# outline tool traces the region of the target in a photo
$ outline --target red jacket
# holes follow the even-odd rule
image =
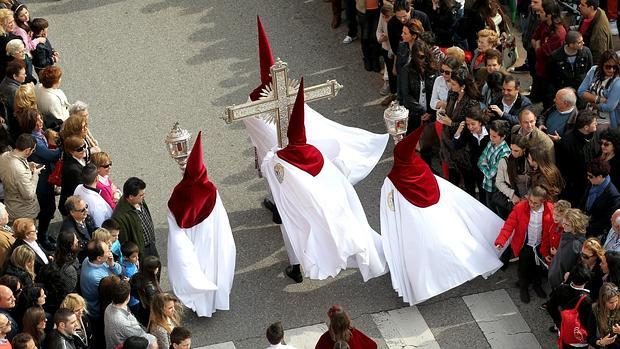
[[[495,241],[495,245],[499,245],[503,247],[512,235],[511,247],[515,256],[519,256],[520,251],[524,245],[528,226],[530,218],[530,208],[528,200],[524,200],[515,205]],[[542,229],[543,234],[541,240],[542,242],[544,239],[544,232],[549,230],[554,221],[553,220],[553,203],[549,201],[543,202]]]
[[[348,343],[351,349],[376,349],[377,345],[372,339],[360,331],[354,328],[351,328],[351,338]],[[323,334],[320,338],[315,347],[315,349],[333,349],[334,345],[335,344],[331,338],[329,331]]]
[[[562,224],[554,222],[550,227],[549,230],[544,230],[543,232],[542,239],[540,247],[540,251],[543,257],[551,256],[550,250],[552,246],[554,248],[557,250],[560,242],[563,231]]]

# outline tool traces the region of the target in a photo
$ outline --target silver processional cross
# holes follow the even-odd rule
[[[266,97],[259,100],[242,104],[226,107],[226,115],[222,118],[228,123],[241,119],[254,116],[275,120],[279,147],[284,148],[288,143],[287,132],[290,114],[296,98],[298,87],[295,81],[288,78],[288,65],[278,58],[276,62],[270,69],[270,74],[272,78],[272,86],[260,94]],[[322,84],[304,88],[304,95],[305,103],[319,99],[335,97],[343,87],[335,80],[330,80]]]

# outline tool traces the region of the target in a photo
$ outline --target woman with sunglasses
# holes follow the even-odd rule
[[[620,150],[620,131],[616,129],[609,129],[601,134],[600,139],[600,149],[599,157],[604,161],[608,163],[610,167],[610,172],[611,182],[616,186],[620,185],[620,156],[618,157],[615,156],[615,150],[618,149]]]
[[[611,181],[609,164],[598,158],[591,161],[587,164],[587,173],[588,185],[586,188],[585,195],[580,204],[581,209],[590,216],[590,220],[587,231],[587,237],[593,236],[595,237],[606,236],[611,227],[610,217],[620,206],[620,194],[615,185]]]
[[[588,104],[586,109],[597,111],[598,115],[597,122],[597,131],[603,131],[609,128],[617,129],[618,125],[618,113],[620,97],[620,60],[615,51],[607,50],[601,54],[598,64],[592,67],[589,71],[579,87],[578,94],[581,99]]]
[[[430,104],[431,109],[436,111],[440,109],[446,110],[448,94],[450,89],[451,75],[452,71],[456,70],[462,65],[455,57],[447,56],[441,64],[439,74],[434,81]]]
[[[122,195],[122,191],[112,182],[110,175],[112,168],[112,160],[109,154],[105,152],[97,152],[92,155],[91,159],[91,163],[97,167],[98,176],[98,180],[96,188],[100,191],[100,195],[113,210],[116,206],[116,204]]]
[[[63,146],[65,152],[63,156],[62,178],[61,193],[59,201],[59,209],[63,216],[67,216],[69,213],[65,207],[65,203],[68,197],[74,194],[75,188],[82,183],[81,176],[82,169],[86,164],[87,162],[86,158],[87,146],[83,138],[75,135],[64,139]]]
[[[602,286],[604,273],[601,267],[601,261],[605,255],[605,251],[597,238],[588,238],[583,244],[581,249],[580,262],[587,267],[591,274],[591,280],[586,285],[586,289],[590,290],[591,299],[597,299],[599,294],[599,290]]]

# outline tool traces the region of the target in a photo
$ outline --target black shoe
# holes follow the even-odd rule
[[[297,283],[301,283],[303,281],[303,277],[300,270],[300,266],[301,265],[298,264],[294,265],[289,265],[285,270],[286,275],[292,279]]]
[[[364,67],[366,71],[373,71],[373,68],[371,62],[369,60],[365,59],[364,62]]]
[[[533,289],[536,294],[539,298],[543,298],[543,299],[547,297],[547,295],[546,293],[540,284],[534,284],[533,287]]]
[[[548,328],[549,332],[554,333],[556,333],[557,335],[558,329],[555,325],[552,326]]]
[[[265,208],[272,212],[272,221],[276,224],[282,224],[281,218],[277,209],[276,204],[271,201],[267,199],[264,199],[262,203]]]
[[[371,64],[372,68],[373,71],[378,73],[381,72],[382,68],[382,67],[379,60],[377,60]]]
[[[500,269],[501,271],[505,271],[509,266],[509,263],[505,262]]]
[[[527,288],[520,288],[520,298],[522,302],[526,304],[530,303],[530,296]]]

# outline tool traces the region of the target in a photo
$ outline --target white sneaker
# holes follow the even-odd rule
[[[389,82],[387,81],[385,81],[383,87],[380,89],[379,93],[381,96],[385,96],[389,94],[390,92]]]
[[[609,20],[610,30],[613,36],[617,36],[619,35],[616,20]]]
[[[357,36],[353,37],[351,37],[347,35],[347,37],[346,35],[342,42],[344,44],[349,44],[353,42],[353,41],[357,39]]]

